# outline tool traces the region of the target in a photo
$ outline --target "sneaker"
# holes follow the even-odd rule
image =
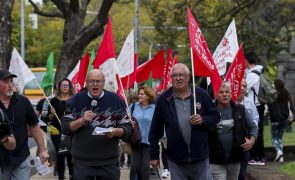
[[[282,155],[279,160],[279,162],[284,162],[284,159]]]
[[[164,169],[161,174],[162,178],[168,178],[169,175],[170,177],[170,173],[168,169]]]
[[[247,162],[249,163],[247,164],[252,165],[256,165],[257,162],[253,159]]]
[[[257,161],[255,165],[259,165],[264,166],[266,161],[265,159],[260,159],[262,160]]]
[[[283,156],[283,152],[280,150],[278,150],[277,152],[276,159],[275,157],[274,162],[279,161],[282,156]]]

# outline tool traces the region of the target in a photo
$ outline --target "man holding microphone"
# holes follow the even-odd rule
[[[165,92],[161,94],[157,102],[150,130],[149,134],[150,150],[150,163],[155,169],[159,164],[159,150],[158,141],[163,137],[164,129],[165,128],[167,139],[168,164],[171,175],[171,179],[184,179],[201,180],[208,179],[210,173],[209,168],[208,126],[215,126],[220,120],[220,115],[211,99],[205,91],[199,88],[196,88],[196,99],[194,99],[192,88],[189,86],[190,74],[188,67],[185,64],[179,63],[173,66],[171,71],[172,83],[174,85]],[[194,101],[196,101],[196,110],[197,114],[194,114]]]

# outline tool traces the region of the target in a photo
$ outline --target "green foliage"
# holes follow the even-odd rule
[[[294,178],[295,178],[295,170],[294,172],[295,166],[295,161],[290,161],[292,162],[283,163],[285,164],[280,165],[279,169],[283,172],[287,173],[289,175]]]

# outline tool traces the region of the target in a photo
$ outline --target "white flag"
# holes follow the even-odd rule
[[[26,64],[16,49],[14,48],[12,52],[12,55],[9,68],[9,72],[13,73],[13,74],[17,75],[17,78],[14,79],[14,82],[16,85],[20,94],[22,94],[25,84],[34,79],[36,79],[35,75],[32,72]]]
[[[117,63],[119,70],[119,75],[120,77],[124,77],[130,74],[134,71],[134,30],[132,30],[129,34],[126,39],[119,55],[117,58]]]
[[[75,75],[76,77],[79,70],[80,65],[80,61],[79,60],[75,67],[70,73],[67,77],[67,79],[71,80],[73,83],[73,77],[74,79]]]
[[[114,92],[115,92],[115,83],[116,83],[115,79],[116,75],[113,68],[113,65],[115,62],[116,61],[115,58],[110,58],[108,59],[107,59],[104,63],[99,66],[99,68],[104,75],[105,79],[105,84],[104,88],[107,90]]]
[[[236,28],[234,18],[233,20],[229,26],[224,36],[213,54],[213,58],[216,66],[218,70],[220,75],[224,75],[226,71],[226,62],[227,62],[231,63],[234,59],[237,52],[239,48],[237,37]]]

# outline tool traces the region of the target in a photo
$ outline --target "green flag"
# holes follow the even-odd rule
[[[151,88],[153,88],[152,85],[153,81],[152,76],[152,70],[150,73],[150,76],[147,82],[147,86]]]
[[[89,72],[92,68],[93,70],[93,64],[92,66],[93,61],[95,58],[95,53],[93,49],[92,51],[90,59],[90,62],[89,63],[87,72]]]
[[[53,87],[54,81],[54,71],[53,73],[54,65],[54,56],[53,52],[51,52],[47,60],[47,66],[46,64],[47,70],[47,71],[43,78],[41,83],[41,87],[43,88],[46,95],[48,96],[52,94]]]

